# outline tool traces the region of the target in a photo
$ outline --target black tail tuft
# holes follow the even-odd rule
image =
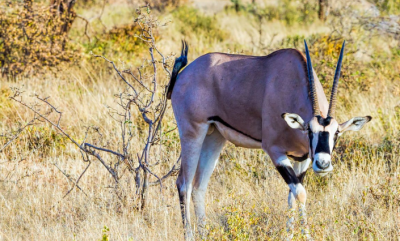
[[[188,61],[187,59],[188,49],[188,45],[186,41],[182,40],[182,46],[181,55],[180,57],[175,59],[175,63],[174,64],[172,73],[170,81],[167,92],[167,99],[171,99],[172,92],[179,72],[182,68],[186,66]]]

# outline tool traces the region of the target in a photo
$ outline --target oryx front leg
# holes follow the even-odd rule
[[[300,162],[295,161],[293,168],[297,177],[299,180],[301,185],[302,185],[308,168],[310,165],[311,161],[310,157],[305,160]],[[303,234],[305,234],[307,238],[310,238],[309,230],[307,224],[306,212],[305,205],[305,200],[304,203],[300,203],[299,207],[300,221],[302,225],[302,230]]]
[[[296,207],[296,198],[299,203],[299,209],[301,216],[302,223],[306,224],[306,220],[305,205],[307,196],[304,188],[300,180],[303,178],[299,175],[297,175],[290,161],[286,156],[281,156],[283,157],[278,158],[274,163],[278,171],[288,185],[290,189],[288,198],[289,210],[290,215],[287,224],[287,230],[289,234],[290,239],[292,235],[291,232],[293,228],[294,224],[294,211]],[[296,169],[302,169],[295,165]]]

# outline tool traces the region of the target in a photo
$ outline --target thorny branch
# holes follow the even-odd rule
[[[65,136],[81,150],[88,154],[93,156],[97,158],[106,168],[113,177],[117,184],[118,182],[118,177],[114,170],[108,166],[100,156],[99,154],[92,150],[85,148],[85,143],[81,145],[74,139],[68,134],[59,126],[59,121],[60,123],[62,113],[55,108],[54,106],[49,104],[46,99],[47,98],[39,98],[37,95],[36,98],[42,101],[48,105],[48,106],[52,108],[50,109],[56,111],[59,115],[58,119],[57,124],[56,124],[45,116],[46,115],[41,114],[34,106],[30,106],[24,102],[23,103],[22,98],[18,99],[17,98],[21,92],[17,91],[14,95],[9,98],[19,103],[32,111],[38,116],[53,126]],[[112,152],[111,150],[108,151]]]

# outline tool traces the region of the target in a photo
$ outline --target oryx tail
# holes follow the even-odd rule
[[[168,88],[167,95],[167,99],[171,99],[172,92],[178,75],[179,71],[186,66],[188,61],[187,58],[188,50],[188,46],[186,41],[182,41],[182,46],[181,55],[180,57],[175,59],[175,63],[174,64],[172,73],[170,81]]]

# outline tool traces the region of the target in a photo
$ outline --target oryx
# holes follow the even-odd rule
[[[168,91],[168,96],[171,100],[179,132],[181,144],[181,169],[176,182],[179,195],[186,239],[191,239],[189,203],[192,196],[198,223],[199,231],[205,224],[205,195],[208,183],[222,148],[227,140],[238,146],[248,148],[262,148],[269,156],[290,189],[288,198],[289,208],[295,208],[295,198],[300,202],[299,209],[302,220],[306,228],[305,208],[306,194],[302,182],[311,161],[314,172],[322,176],[332,171],[331,156],[338,136],[347,130],[359,131],[363,125],[371,120],[370,116],[353,118],[341,124],[334,118],[337,90],[343,56],[344,42],[341,51],[336,69],[329,105],[322,86],[313,70],[307,45],[305,41],[306,58],[297,49],[282,49],[265,56],[250,56],[219,53],[211,53],[199,57],[178,74],[187,63],[188,46],[184,41],[181,56],[175,60]],[[288,230],[290,230],[293,217],[288,220]],[[293,167],[288,158],[295,160]]]

